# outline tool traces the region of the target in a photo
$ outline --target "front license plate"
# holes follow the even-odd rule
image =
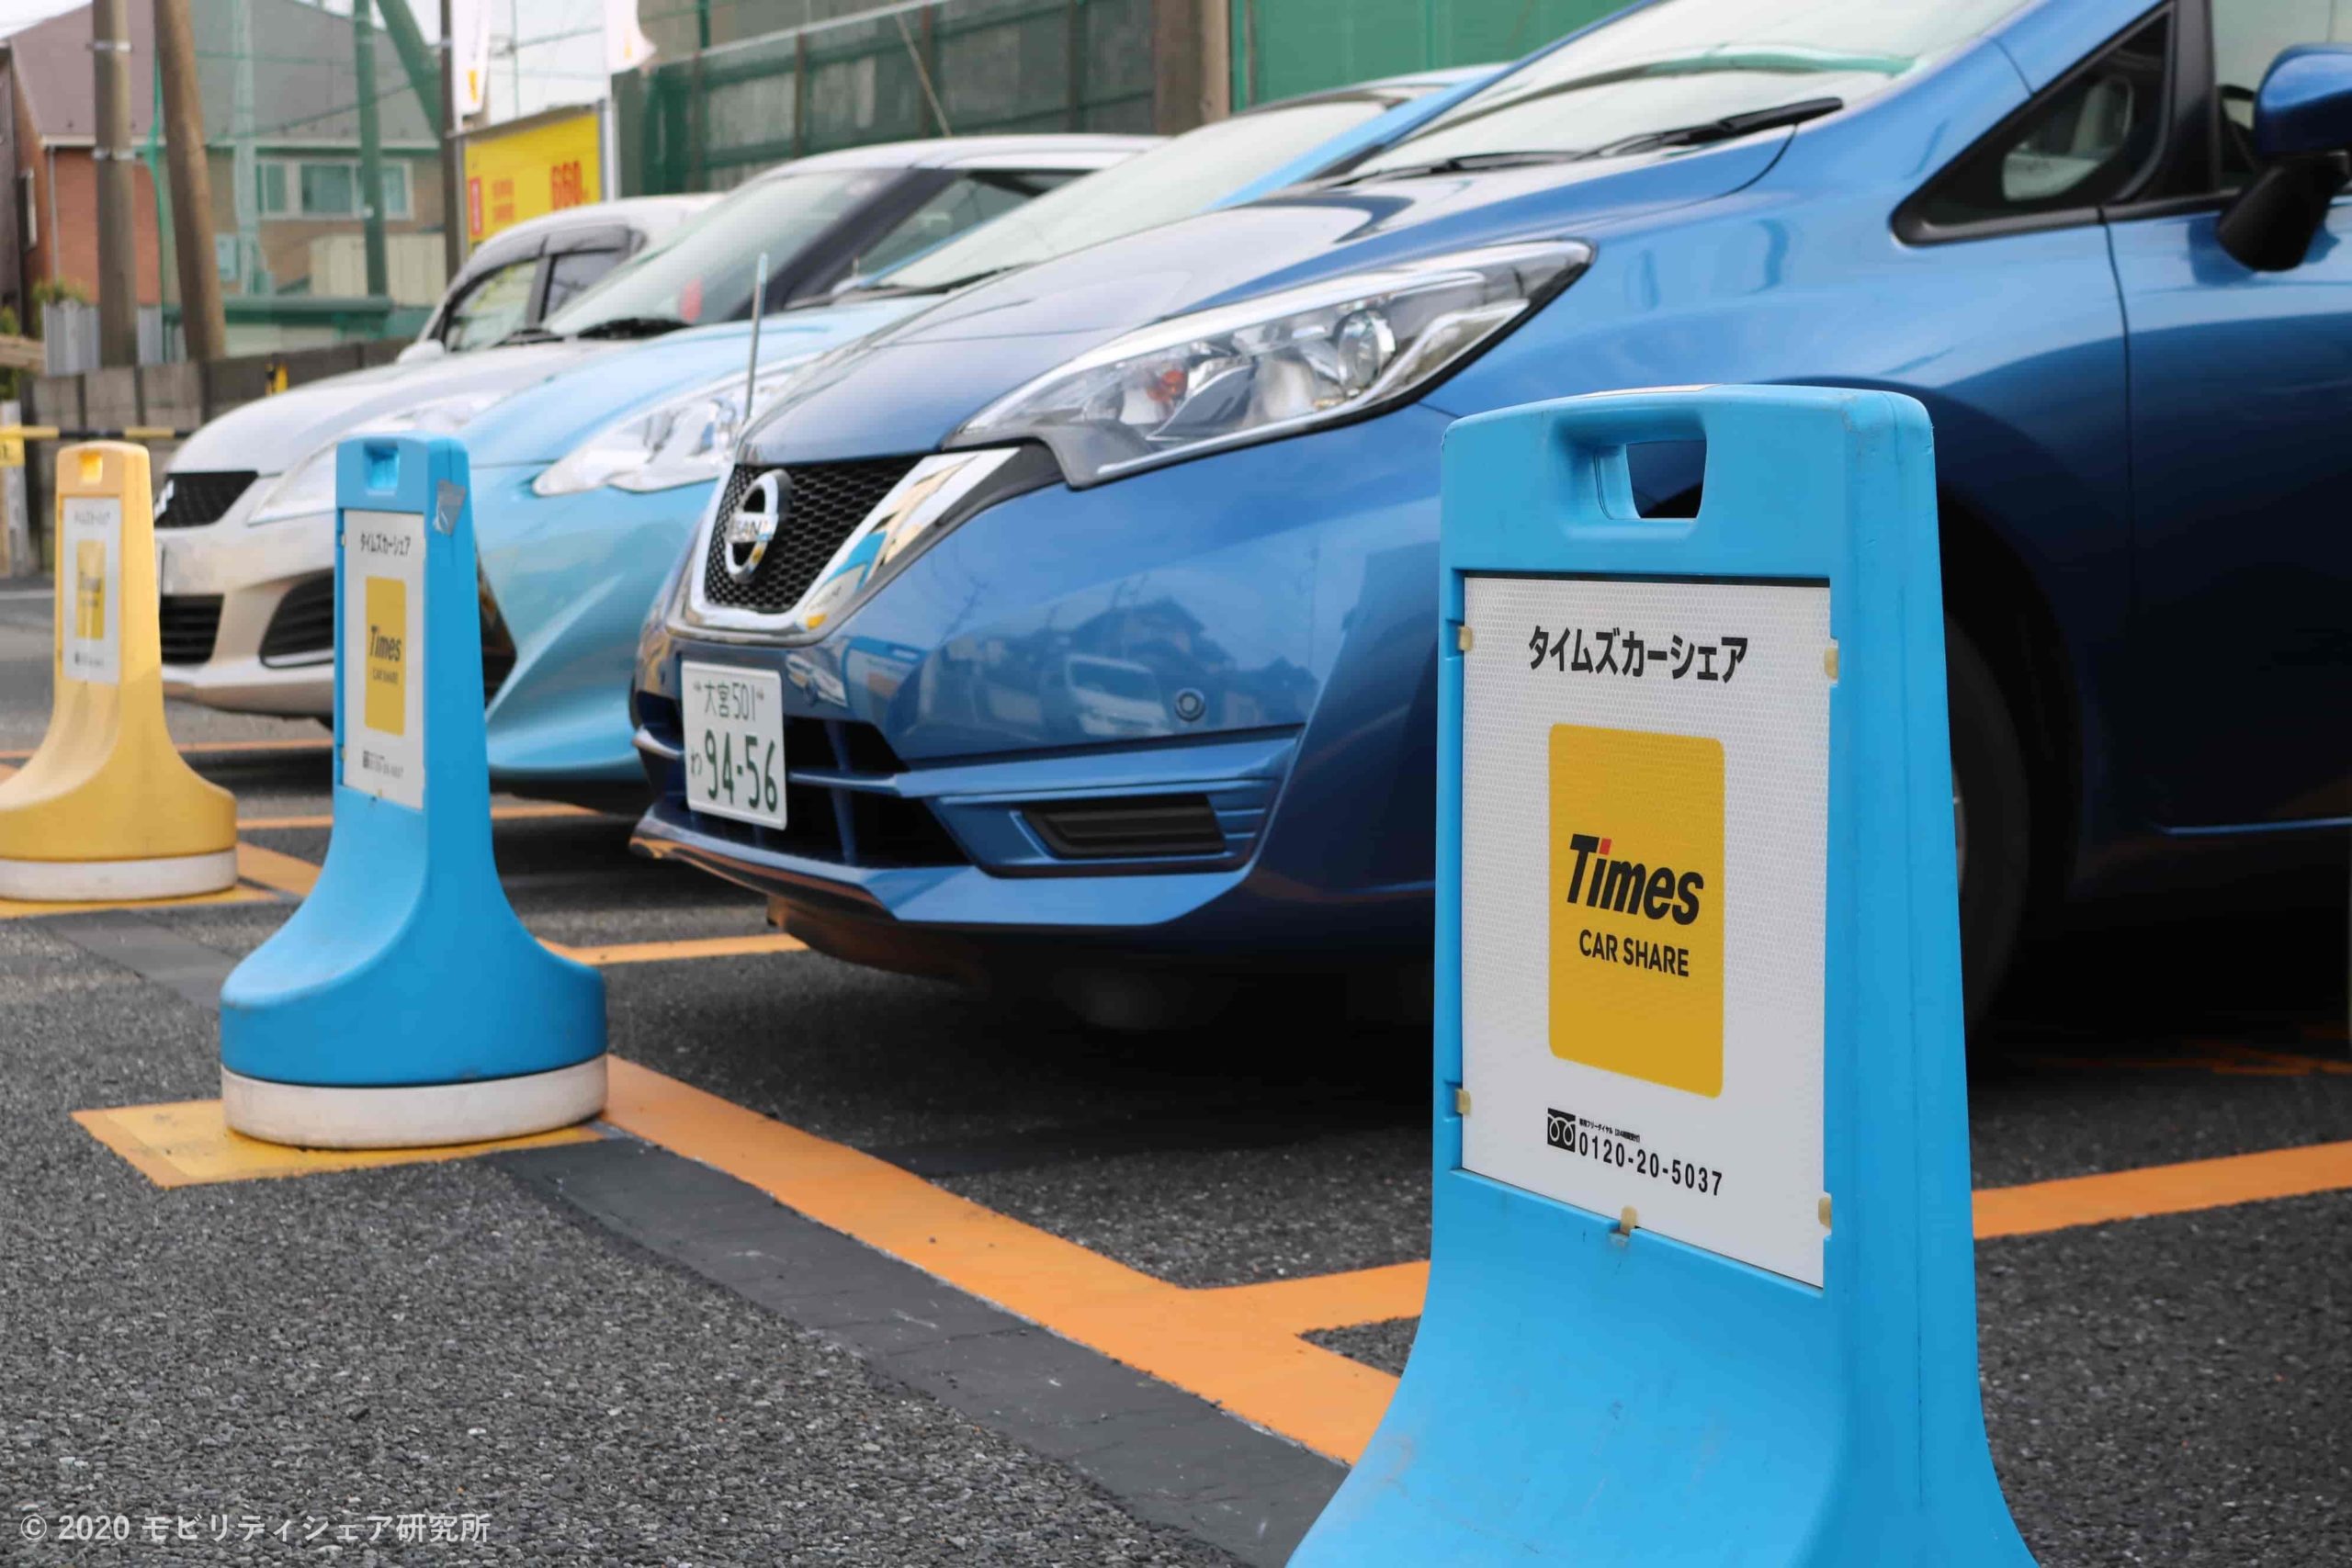
[[[780,677],[776,672],[686,662],[681,665],[687,798],[690,808],[779,829],[786,825],[784,725]]]

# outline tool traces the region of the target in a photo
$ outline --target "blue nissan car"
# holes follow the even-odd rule
[[[1481,66],[1388,78],[1272,104],[1137,151],[1127,141],[1064,159],[1057,172],[1035,167],[1057,138],[955,139],[928,144],[928,161],[959,179],[1060,183],[946,239],[887,234],[834,288],[765,318],[758,331],[759,375],[749,378],[753,325],[748,319],[679,330],[549,376],[474,417],[464,431],[472,464],[488,643],[498,676],[487,716],[492,775],[503,785],[577,801],[641,807],[645,796],[628,711],[629,674],[645,606],[718,487],[747,396],[754,418],[804,363],[967,283],[1148,227],[1351,162],[1430,115],[1496,68]],[[768,234],[740,225],[725,266],[747,279]],[[677,280],[654,278],[639,295],[675,292]],[[749,284],[742,286],[736,314],[749,318]],[[719,270],[705,254],[696,277]]]
[[[1034,267],[912,315],[811,373],[741,444],[729,481],[648,624],[636,671],[637,744],[658,794],[638,845],[758,889],[812,946],[878,965],[1036,987],[1103,1021],[1151,1022],[1253,968],[1381,976],[1427,956],[1431,905],[1439,443],[1452,419],[1544,398],[1659,383],[1783,382],[1889,388],[1922,400],[1937,432],[1966,977],[1980,1006],[2031,906],[2211,878],[2215,864],[2341,857],[2352,803],[2352,532],[2335,521],[2352,482],[2352,214],[2339,202],[2352,146],[2352,51],[2328,47],[2329,13],[2238,0],[1956,0],[1653,1],[1579,32],[1340,176]],[[1631,454],[1650,515],[1688,515],[1704,481],[1703,452],[1665,444]]]

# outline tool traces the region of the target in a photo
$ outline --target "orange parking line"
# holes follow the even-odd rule
[[[545,946],[582,963],[599,967],[642,963],[806,951],[804,942],[780,932],[750,935],[668,941],[577,948],[548,942]]]
[[[55,902],[0,898],[0,920],[29,919],[116,909],[162,909],[268,901],[268,893],[240,884],[220,891],[158,898],[121,899]]]
[[[1974,1197],[1974,1235],[1983,1239],[2034,1234],[2093,1224],[2192,1212],[2352,1188],[2352,1141],[2289,1148],[1977,1191]]]
[[[798,1212],[1012,1313],[1204,1398],[1330,1457],[1352,1462],[1367,1441],[1395,1387],[1394,1378],[1288,1335],[1218,1292],[1188,1292],[956,1196],[879,1159],[799,1131],[649,1069],[614,1059],[606,1121],[618,1127],[756,1186]]]
[[[269,752],[326,751],[332,748],[332,739],[323,736],[316,739],[301,738],[187,742],[179,744],[176,748],[183,756]],[[0,750],[0,761],[21,761],[30,758],[36,747]]]
[[[1270,1325],[1294,1335],[1419,1315],[1430,1269],[1426,1260],[1376,1268],[1219,1288],[1199,1293],[1244,1309]]]
[[[73,1119],[159,1187],[169,1188],[459,1158],[512,1149],[592,1141],[598,1135],[587,1127],[570,1127],[513,1139],[432,1147],[368,1151],[299,1149],[250,1139],[226,1127],[220,1100],[73,1111]]]
[[[238,871],[243,878],[271,890],[305,897],[316,885],[322,867],[311,862],[240,840],[236,845]]]

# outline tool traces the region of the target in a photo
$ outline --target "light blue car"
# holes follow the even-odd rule
[[[754,418],[812,357],[856,340],[956,287],[1343,168],[1440,112],[1493,74],[1484,66],[1387,79],[1266,107],[1181,136],[867,277],[851,277],[829,302],[769,316],[760,326],[755,373],[749,321],[678,331],[557,375],[483,412],[467,427],[482,581],[491,772],[501,785],[587,804],[643,803],[647,788],[633,748],[628,700],[634,654],[646,611],[709,504],[741,428],[747,382]]]

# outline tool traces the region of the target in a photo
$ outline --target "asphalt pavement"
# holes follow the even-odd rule
[[[613,1051],[632,1066],[595,1138],[479,1156],[164,1187],[72,1115],[217,1095],[217,978],[283,922],[299,892],[254,882],[243,901],[0,919],[0,1559],[32,1562],[1029,1563],[1274,1563],[1342,1473],[1330,1411],[1384,1390],[1412,1343],[1411,1267],[1428,1256],[1426,1035],[1420,1020],[1367,1032],[1263,1013],[1188,1033],[1113,1035],[1029,1008],[774,949],[755,899],[689,871],[632,858],[625,818],[542,813],[503,796],[496,844],[509,897],[542,939],[605,953]],[[2352,1562],[2352,1190],[2324,1190],[1983,1239],[1977,1273],[1986,1423],[2010,1504],[2041,1562],[2319,1565]],[[2295,890],[2261,909],[2151,913],[2135,928],[2046,935],[1976,1049],[1972,1140],[1980,1190],[2352,1140],[2343,882]],[[1214,1361],[1188,1368],[1120,1312],[1214,1314],[1231,1292],[1337,1276],[1363,1281],[1356,1321],[1230,1342],[1337,1403],[1233,1416]],[[244,842],[298,865],[324,856],[328,759],[321,747],[202,750],[211,744],[323,740],[318,726],[172,706],[173,731],[202,770],[238,792]],[[47,602],[0,595],[0,751],[39,742],[50,679]],[[1039,1276],[1110,1281],[1066,1316]]]

